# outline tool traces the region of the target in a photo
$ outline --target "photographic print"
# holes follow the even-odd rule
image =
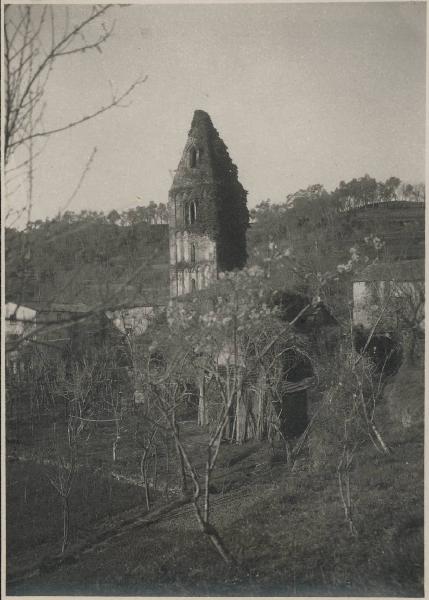
[[[6,512],[3,545],[8,596],[424,596],[424,407],[426,2],[409,2],[90,4],[3,4],[2,128],[4,296],[3,490]]]

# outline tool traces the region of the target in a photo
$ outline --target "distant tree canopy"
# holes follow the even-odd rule
[[[360,178],[355,178],[348,182],[341,181],[334,191],[328,193],[322,184],[314,184],[287,196],[286,201],[281,204],[273,204],[268,200],[261,203],[251,212],[252,224],[249,234],[249,243],[250,249],[256,250],[261,244],[267,246],[267,238],[276,243],[287,244],[296,250],[300,248],[307,253],[309,245],[317,249],[319,253],[329,253],[340,247],[346,240],[350,240],[354,227],[354,216],[345,214],[350,210],[391,201],[406,202],[425,202],[425,188],[423,184],[414,185],[403,183],[396,177],[390,177],[383,183],[367,175]]]
[[[138,294],[143,288],[158,288],[163,289],[168,287],[168,249],[167,210],[164,204],[157,205],[152,202],[149,206],[132,209],[122,212],[112,211],[106,215],[102,212],[84,211],[77,213],[68,211],[51,219],[30,222],[24,231],[9,228],[5,229],[6,253],[6,298],[16,301],[43,300],[97,302],[101,300],[100,295],[112,295],[113,287],[123,287],[125,295],[127,286],[134,286]]]
[[[382,183],[368,175],[346,182],[342,181],[335,190],[329,192],[320,184],[315,184],[288,195],[284,204],[274,204],[267,200],[259,204],[251,213],[252,222],[248,235],[249,263],[263,265],[275,251],[290,253],[300,266],[277,274],[281,281],[272,282],[280,288],[286,286],[306,295],[310,292],[309,283],[302,274],[313,273],[322,281],[326,272],[336,269],[339,264],[347,271],[348,264],[341,265],[348,253],[352,256],[358,255],[387,260],[404,258],[408,259],[421,258],[424,254],[424,211],[421,205],[410,207],[407,203],[424,202],[425,194],[424,185],[403,184],[397,177],[391,177]],[[332,281],[324,290],[330,296],[322,299],[339,312],[346,307],[346,290]],[[386,209],[386,202],[391,202],[395,210]],[[379,240],[376,248],[373,240]]]
[[[166,204],[150,202],[147,206],[140,206],[120,212],[115,209],[107,213],[93,211],[65,212],[54,218],[30,222],[24,231],[9,228],[5,229],[6,265],[6,298],[16,302],[51,299],[59,302],[99,302],[111,299],[116,289],[124,300],[133,292],[141,302],[143,290],[159,290],[159,298],[168,296],[168,214]],[[303,266],[302,270],[322,274],[343,261],[350,248],[361,244],[367,236],[389,237],[388,243],[377,250],[381,258],[386,258],[383,253],[420,251],[424,240],[423,219],[408,219],[409,212],[404,202],[423,202],[425,195],[424,185],[404,184],[394,176],[380,183],[367,175],[361,178],[342,183],[330,193],[321,184],[315,184],[289,195],[283,204],[273,204],[268,200],[261,203],[251,213],[252,222],[247,238],[248,264],[262,264],[275,246],[285,251],[290,249]],[[400,219],[391,224],[382,208],[377,211],[376,207],[387,201],[395,201],[397,207],[404,206]],[[346,210],[354,206],[358,209],[371,204],[370,219],[362,210]],[[285,276],[291,282],[299,279],[299,272],[290,272]],[[301,292],[307,293],[306,286],[302,285]]]

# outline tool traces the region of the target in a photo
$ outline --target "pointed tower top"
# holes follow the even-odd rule
[[[194,112],[194,119],[198,119],[199,118],[203,119],[207,119],[211,121],[209,114],[207,112],[200,109],[196,109]]]
[[[200,124],[204,124],[208,125],[213,126],[212,123],[211,119],[208,113],[202,110],[196,109],[194,113],[192,121],[191,128],[194,127],[198,126]]]
[[[212,139],[216,133],[209,115],[205,112],[197,109],[194,113],[186,144],[173,181],[173,188],[193,185],[197,182],[201,183],[205,182],[207,183],[212,182],[214,177],[212,161]]]
[[[230,157],[226,146],[216,130],[208,113],[198,109],[194,113],[186,144],[173,181],[173,188],[196,183],[210,183],[224,181],[230,177],[237,177],[237,170]]]
[[[177,296],[192,290],[190,277],[194,272],[194,281],[197,289],[205,287],[206,283],[200,282],[198,273],[206,273],[207,268],[211,274],[204,275],[203,280],[207,281],[211,277],[216,277],[218,272],[243,267],[246,261],[246,234],[249,218],[246,202],[246,192],[238,179],[237,169],[230,157],[226,146],[213,125],[209,115],[205,111],[195,110],[186,143],[169,194],[170,255],[171,259],[171,293]]]

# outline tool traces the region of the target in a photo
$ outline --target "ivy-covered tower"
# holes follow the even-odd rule
[[[194,115],[186,144],[169,193],[168,209],[169,213],[170,273],[170,296],[174,297],[207,287],[210,281],[216,278],[219,272],[243,267],[246,261],[246,231],[249,221],[249,215],[246,202],[247,193],[238,180],[237,168],[232,162],[226,146],[215,129],[209,116],[205,111],[197,110]]]

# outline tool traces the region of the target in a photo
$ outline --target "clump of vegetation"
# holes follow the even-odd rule
[[[107,307],[118,304],[142,302],[153,301],[154,297],[163,298],[168,288],[168,228],[166,224],[165,205],[141,207],[114,215],[84,211],[78,214],[67,212],[52,219],[29,223],[24,231],[11,228],[5,230],[7,250],[6,257],[6,276],[7,298],[22,303],[40,300],[47,302],[83,302],[89,305],[105,302]]]
[[[422,316],[421,295],[417,293],[418,308],[397,321],[397,341],[408,340],[400,368],[387,367],[386,352],[375,353],[380,333],[377,327],[354,331],[347,291],[352,275],[379,259],[386,248],[378,236],[348,247],[342,239],[343,255],[329,255],[329,237],[323,245],[323,224],[294,223],[305,232],[301,247],[279,237],[263,241],[261,219],[272,219],[271,206],[262,208],[250,235],[262,236],[252,248],[252,264],[240,271],[225,273],[209,289],[172,301],[141,337],[126,333],[89,354],[64,362],[59,355],[56,370],[34,369],[38,388],[43,391],[43,403],[30,394],[33,436],[23,445],[23,430],[9,440],[8,451],[18,473],[20,464],[34,464],[44,483],[44,499],[56,522],[43,542],[46,554],[62,553],[64,560],[50,573],[40,571],[31,582],[14,582],[12,591],[58,591],[80,578],[82,591],[112,590],[125,593],[203,593],[346,594],[418,594],[422,592],[422,421],[418,411],[399,411],[411,370],[417,383],[421,339],[416,332]],[[35,503],[35,481],[21,470],[9,492],[30,520],[29,504]],[[13,571],[20,560],[35,571],[33,554],[17,541],[21,533],[15,529],[10,564]],[[378,303],[375,322],[379,328],[392,315]],[[78,490],[88,499],[88,510],[80,520]],[[330,201],[321,188],[311,190],[328,209]],[[107,494],[109,510],[94,510]],[[411,386],[416,398],[422,394],[421,383]],[[80,560],[81,544],[86,544],[85,562]],[[289,207],[291,224],[299,211]],[[88,522],[96,519],[88,542]],[[40,540],[41,532],[33,528],[34,539]]]

